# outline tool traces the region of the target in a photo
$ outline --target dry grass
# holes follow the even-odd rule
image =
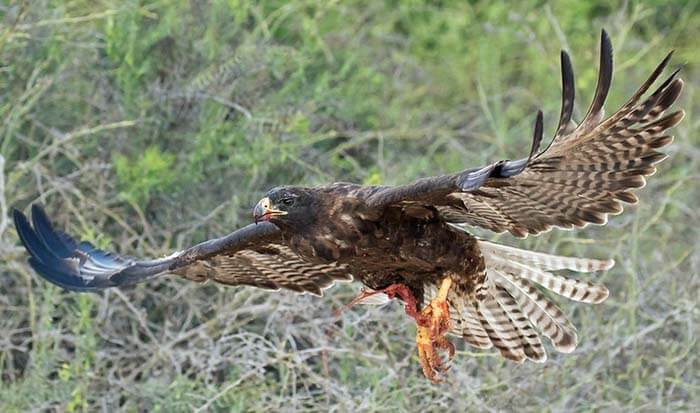
[[[700,407],[699,282],[700,122],[698,115],[700,14],[694,1],[677,1],[654,8],[648,4],[568,1],[542,6],[535,0],[508,7],[497,2],[339,2],[320,7],[315,1],[283,2],[121,2],[99,4],[78,0],[12,3],[0,5],[0,347],[0,403],[3,411],[369,411],[520,410],[694,411]],[[341,285],[321,299],[252,289],[194,285],[172,279],[94,295],[66,293],[33,275],[8,218],[11,205],[23,209],[33,202],[43,203],[63,229],[123,254],[155,256],[238,227],[249,220],[249,209],[267,188],[284,183],[319,183],[334,180],[395,183],[525,153],[535,109],[542,108],[550,132],[559,113],[558,50],[565,46],[572,54],[577,75],[579,110],[583,110],[595,84],[596,38],[601,26],[609,29],[616,51],[616,71],[610,108],[622,103],[671,47],[677,50],[672,64],[682,66],[686,89],[678,106],[687,111],[667,160],[640,195],[642,202],[601,228],[551,233],[522,242],[502,237],[501,241],[556,253],[616,259],[617,267],[600,277],[610,288],[612,297],[599,307],[562,303],[582,335],[581,346],[572,356],[553,355],[545,365],[517,365],[461,345],[447,384],[434,387],[421,376],[414,351],[414,328],[396,304],[382,308],[354,308],[336,319],[332,314],[355,294],[357,285]]]

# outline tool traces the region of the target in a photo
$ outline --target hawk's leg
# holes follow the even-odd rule
[[[420,362],[425,376],[434,383],[440,383],[439,376],[447,371],[448,367],[443,361],[437,350],[444,350],[448,352],[448,362],[451,360],[455,353],[454,345],[445,337],[450,327],[450,318],[447,297],[450,288],[452,284],[452,280],[448,275],[441,282],[437,295],[426,307],[421,310],[420,317],[428,321],[424,324],[417,317],[417,335],[416,339]]]
[[[425,376],[434,383],[440,383],[439,375],[446,372],[448,368],[439,354],[440,350],[448,352],[448,363],[455,354],[454,345],[446,338],[446,334],[450,327],[450,320],[447,296],[453,280],[448,276],[441,281],[437,296],[419,312],[417,301],[409,287],[403,284],[393,284],[381,290],[364,290],[347,306],[353,305],[373,295],[380,293],[385,293],[389,299],[400,298],[404,303],[405,312],[416,320],[417,330],[417,335],[416,339],[420,363]]]
[[[403,284],[392,284],[385,288],[377,290],[371,289],[364,289],[352,300],[344,307],[341,311],[349,308],[365,300],[370,297],[383,292],[389,299],[400,298],[404,303],[404,307],[406,314],[410,316],[416,320],[417,324],[428,325],[430,320],[419,312],[417,308],[417,300],[409,287]]]
[[[393,284],[388,287],[380,291],[387,295],[391,299],[398,297],[404,302],[404,309],[407,315],[408,315],[415,319],[417,324],[422,325],[428,325],[429,319],[419,312],[417,308],[417,301],[411,290],[405,284]]]

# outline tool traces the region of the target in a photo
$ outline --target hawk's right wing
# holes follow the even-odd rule
[[[622,212],[622,203],[634,203],[638,200],[632,191],[645,185],[645,178],[656,171],[655,165],[667,157],[657,150],[671,143],[672,137],[665,131],[677,124],[683,117],[683,111],[667,112],[681,93],[683,82],[676,77],[677,70],[650,95],[643,97],[670,61],[670,53],[625,105],[604,120],[603,106],[610,87],[613,72],[612,45],[604,30],[601,36],[601,52],[598,82],[592,103],[582,122],[577,125],[572,119],[574,96],[574,76],[569,58],[565,51],[561,53],[563,94],[559,125],[550,147],[538,153],[542,135],[542,115],[538,113],[532,147],[529,157],[513,161],[498,161],[484,167],[471,169],[454,174],[425,178],[406,185],[377,188],[367,199],[368,206],[377,210],[394,206],[435,208],[447,222],[478,226],[497,232],[507,231],[516,236],[541,233],[554,227],[567,228],[581,227],[590,223],[605,224],[608,215]]]
[[[348,281],[353,279],[342,265],[322,265],[306,262],[284,245],[279,229],[273,224],[266,222],[248,225],[224,237],[206,241],[160,259],[140,260],[120,256],[97,249],[87,242],[77,242],[70,236],[53,228],[48,218],[40,207],[32,205],[32,226],[24,215],[19,210],[14,210],[14,222],[20,239],[30,255],[29,262],[36,272],[50,282],[69,290],[90,291],[138,283],[165,273],[174,273],[194,281],[210,280],[228,285],[248,285],[268,289],[284,288],[303,293],[307,292],[319,295],[336,280]]]

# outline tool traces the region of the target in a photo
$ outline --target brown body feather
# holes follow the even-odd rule
[[[458,274],[457,280],[466,292],[472,292],[484,265],[476,239],[467,233],[451,227],[438,215],[437,211],[429,207],[387,208],[380,217],[371,217],[364,213],[365,206],[362,197],[366,196],[367,188],[359,185],[340,183],[317,189],[324,196],[319,196],[318,210],[324,215],[314,224],[297,228],[283,235],[286,241],[295,252],[309,261],[319,263],[337,263],[344,266],[359,281],[373,289],[381,289],[395,283],[406,284],[420,301],[425,283],[437,283],[447,272]]]

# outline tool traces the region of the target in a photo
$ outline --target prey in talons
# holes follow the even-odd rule
[[[449,363],[455,354],[455,348],[446,335],[450,328],[450,318],[447,298],[449,290],[452,285],[452,280],[448,275],[441,282],[437,295],[430,303],[420,310],[418,310],[417,300],[409,287],[403,284],[393,284],[385,288],[377,290],[365,289],[349,303],[348,307],[367,300],[376,294],[383,293],[390,299],[398,298],[403,301],[406,314],[415,319],[417,329],[416,340],[420,365],[425,376],[432,382],[437,384],[441,382],[441,376],[446,373],[449,368]],[[446,362],[440,355],[439,351],[446,351],[448,356]]]

